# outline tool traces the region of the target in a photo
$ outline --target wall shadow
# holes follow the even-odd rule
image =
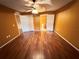
[[[56,14],[66,10],[72,7],[77,1],[78,0],[73,0],[66,5],[59,9],[53,12]]]

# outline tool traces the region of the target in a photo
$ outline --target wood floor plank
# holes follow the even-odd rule
[[[19,37],[12,42],[7,45],[1,49],[0,50],[0,59],[79,59],[79,52],[77,51],[66,42],[55,33],[53,32],[26,32],[24,33]]]

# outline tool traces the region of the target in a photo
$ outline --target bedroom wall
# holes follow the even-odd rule
[[[11,9],[4,6],[0,5],[0,47],[7,43],[8,42],[12,40],[10,39],[12,39],[19,34],[18,28],[17,25],[16,18],[14,14],[15,11]]]
[[[67,9],[60,12],[56,15],[55,29],[55,31],[58,33],[71,43],[76,47],[79,48],[79,0],[77,0],[74,2],[75,3],[71,5],[68,9],[66,8]],[[64,6],[64,8],[65,8],[65,7]]]

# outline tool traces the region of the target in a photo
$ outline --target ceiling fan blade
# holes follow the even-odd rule
[[[36,4],[40,6],[39,7],[43,8],[41,7],[43,7],[47,9],[51,8],[52,6],[53,5],[45,4]]]
[[[32,12],[32,10],[26,10],[26,12]]]
[[[26,10],[32,10],[32,8],[26,8]]]
[[[34,4],[34,2],[29,0],[24,0],[26,4]]]
[[[37,0],[36,3],[37,4],[47,4],[52,5],[51,0],[44,0],[40,1],[42,0]]]
[[[30,8],[32,8],[34,4],[34,2],[32,1],[26,1],[29,2],[25,4],[25,7]]]
[[[28,0],[23,0],[26,2],[32,2],[34,1]]]
[[[25,7],[32,7],[34,5],[30,4],[25,4]]]

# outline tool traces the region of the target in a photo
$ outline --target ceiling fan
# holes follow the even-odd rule
[[[50,7],[52,4],[51,5],[51,0],[25,0],[26,4],[25,3],[26,11],[27,12],[32,12],[34,14],[38,14],[38,12],[42,12],[46,11],[46,9]]]

